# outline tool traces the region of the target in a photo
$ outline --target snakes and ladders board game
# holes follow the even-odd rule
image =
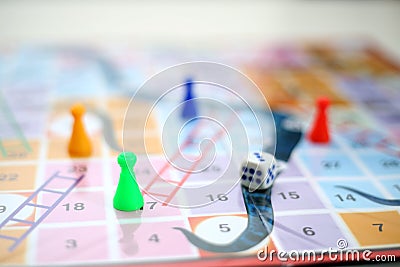
[[[34,266],[53,265],[179,265],[242,265],[295,264],[332,262],[326,251],[330,248],[339,252],[356,249],[371,261],[399,259],[400,231],[400,68],[398,61],[373,44],[348,42],[268,45],[257,50],[221,50],[138,49],[126,47],[21,47],[0,49],[0,264],[5,265]],[[227,163],[230,159],[226,148],[231,137],[235,139],[236,122],[227,115],[222,133],[217,124],[200,123],[186,128],[176,140],[163,135],[165,130],[182,127],[178,119],[167,120],[166,115],[183,100],[181,92],[156,106],[161,93],[157,87],[145,92],[140,99],[130,102],[137,88],[153,75],[167,67],[192,60],[213,61],[232,66],[250,77],[263,93],[272,111],[277,141],[275,155],[282,169],[271,188],[251,194],[241,186],[240,162]],[[113,207],[113,198],[120,174],[117,156],[126,144],[138,157],[134,170],[144,197],[144,209],[133,212],[116,211]],[[69,109],[77,101],[86,107],[84,123],[93,147],[92,155],[87,158],[70,158],[67,149],[73,122]],[[331,104],[328,113],[331,141],[325,145],[308,141],[307,134],[315,112],[315,100],[321,96],[329,97]],[[189,156],[194,169],[199,151],[213,155],[212,164],[200,172],[184,172],[164,156],[178,147]],[[235,110],[233,97],[217,90],[210,90],[225,104]],[[240,116],[248,132],[256,131],[251,115],[244,111]],[[295,259],[288,254],[315,251],[316,259]],[[212,183],[208,190],[195,190],[184,192],[186,188],[200,187],[205,183]],[[199,147],[199,140],[212,140],[212,146]],[[239,88],[240,95],[247,96],[251,107],[251,93]],[[222,175],[229,177],[219,182],[214,178]],[[194,87],[194,94],[202,94]],[[189,73],[194,79],[197,73]]]

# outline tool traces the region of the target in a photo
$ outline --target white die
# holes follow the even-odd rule
[[[244,160],[241,166],[240,172],[242,185],[246,186],[252,192],[256,190],[260,190],[269,188],[273,183],[277,175],[277,170],[275,157],[272,154],[264,152],[253,152],[248,155],[248,158]]]

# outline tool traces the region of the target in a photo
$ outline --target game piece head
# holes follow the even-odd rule
[[[325,110],[330,104],[330,102],[328,98],[324,97],[319,97],[316,102],[317,102],[317,107],[322,110]]]
[[[117,160],[118,160],[118,163],[122,169],[122,167],[127,167],[130,169],[132,169],[136,163],[137,159],[136,155],[134,153],[130,152],[124,152],[120,153]]]
[[[193,80],[190,78],[189,77],[186,81],[185,85],[186,89],[186,93],[185,100],[189,100],[193,98],[193,94],[192,90],[193,86]]]
[[[82,104],[78,103],[74,105],[71,108],[71,113],[75,118],[80,117],[85,113],[85,108]]]

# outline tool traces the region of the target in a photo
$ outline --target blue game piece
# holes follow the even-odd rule
[[[184,100],[182,114],[182,118],[189,120],[194,118],[197,117],[197,107],[194,98],[195,98],[193,92],[193,83],[192,79],[187,79],[186,84],[186,94]]]

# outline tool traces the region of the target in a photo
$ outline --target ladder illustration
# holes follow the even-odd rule
[[[151,192],[149,191],[152,186],[156,185],[157,182],[164,182],[164,181],[161,177],[162,174],[170,168],[170,166],[169,162],[166,162],[160,170],[150,182],[144,189],[144,193],[151,195],[153,195],[170,199],[174,198],[169,195],[165,194],[156,192]],[[176,151],[174,155],[172,156],[171,161],[175,160],[178,156],[180,152],[180,150],[183,150],[189,147],[192,143],[192,141],[193,137],[200,127],[201,123],[202,122],[198,122],[195,127],[193,127],[187,136],[180,148]],[[179,182],[171,180],[167,180],[166,182],[173,183],[178,185],[180,183]],[[169,202],[163,202],[162,205],[166,206]]]
[[[28,153],[33,152],[29,144],[9,107],[0,90],[0,123],[1,127],[0,140],[0,153],[5,157],[15,156],[21,153]],[[6,138],[14,140],[6,144],[2,141]],[[13,139],[16,138],[16,140]]]
[[[25,224],[29,226],[27,230],[23,234],[18,237],[11,236],[0,234],[0,239],[5,239],[14,241],[15,242],[7,249],[11,252],[42,222],[57,206],[76,186],[84,177],[86,175],[82,174],[79,178],[60,175],[60,171],[57,171],[40,187],[31,195],[15,210],[2,222],[0,224],[0,230],[5,227],[7,223],[12,222],[16,222]],[[31,206],[31,207],[44,209],[45,211],[37,220],[33,221],[24,220],[16,218],[16,216],[25,206]],[[31,202],[38,194],[43,192],[58,195],[60,196],[49,206],[38,204]],[[46,188],[52,181],[58,179],[70,180],[73,183],[65,190],[57,190]]]
[[[200,162],[201,161],[197,161],[190,167],[190,171],[185,174],[180,181],[168,180],[164,180],[161,176],[164,172],[168,170],[171,166],[169,162],[165,163],[161,169],[144,189],[144,193],[151,195],[159,196],[160,197],[165,198],[165,200],[162,204],[162,206],[167,206],[173,198],[174,198],[178,191],[191,175],[191,171],[195,169]],[[176,152],[171,159],[172,160],[176,159],[180,152],[179,150],[183,150],[189,146],[193,145],[191,141],[197,133],[201,123],[200,121],[191,131],[188,135],[181,147]],[[175,188],[171,192],[166,194],[164,193],[160,193],[152,191],[151,193],[150,189],[158,183],[166,182],[176,184]],[[215,142],[220,138],[224,132],[224,129],[217,132],[212,136],[211,140]],[[205,149],[204,153],[207,153],[211,149],[212,143],[208,143]],[[230,122],[233,118],[231,116],[228,121]]]

